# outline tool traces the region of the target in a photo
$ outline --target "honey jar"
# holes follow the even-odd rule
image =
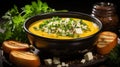
[[[94,3],[91,15],[97,18],[102,22],[103,26],[102,32],[103,31],[108,31],[117,32],[118,24],[119,21],[118,16],[116,12],[116,9],[114,4],[109,2],[100,2],[95,4]]]

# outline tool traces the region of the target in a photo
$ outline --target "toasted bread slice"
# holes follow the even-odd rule
[[[118,38],[116,34],[113,32],[107,31],[103,31],[105,32],[100,33],[97,41],[97,46],[96,44],[98,53],[103,54],[103,55],[107,54],[116,46],[118,42],[117,38]]]
[[[11,51],[9,56],[9,60],[18,67],[39,67],[40,65],[40,60],[38,56],[30,52],[26,51]]]
[[[29,49],[29,45],[25,43],[23,43],[16,41],[11,40],[7,41],[4,41],[2,45],[3,51],[6,53],[10,53],[10,51],[15,50],[28,50]]]

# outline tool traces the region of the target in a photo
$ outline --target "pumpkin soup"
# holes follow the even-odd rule
[[[96,24],[90,21],[82,19],[76,18],[63,18],[57,17],[54,17],[50,18],[37,21],[31,24],[29,28],[29,31],[36,35],[43,37],[57,39],[68,39],[79,38],[88,36],[93,34],[97,32],[98,32],[99,28]]]

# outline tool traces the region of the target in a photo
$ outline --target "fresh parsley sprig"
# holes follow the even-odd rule
[[[37,0],[35,3],[35,1],[31,2],[31,3],[30,5],[26,5],[23,7],[19,9],[18,8],[18,7],[14,5],[14,7],[10,10],[8,10],[2,18],[5,19],[5,23],[4,24],[0,24],[0,29],[4,30],[4,32],[0,32],[0,43],[1,43],[5,40],[11,40],[9,39],[16,40],[23,42],[28,42],[27,36],[26,35],[23,29],[23,24],[27,18],[32,17],[30,16],[34,16],[38,14],[52,12],[56,11],[56,10],[49,7],[46,2],[42,2],[41,0]]]
[[[109,61],[109,65],[111,65],[115,67],[120,67],[120,44],[118,44],[110,53],[108,56]]]

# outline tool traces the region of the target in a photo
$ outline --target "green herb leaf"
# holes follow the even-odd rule
[[[14,39],[12,40],[17,40],[23,42],[28,42],[28,41],[25,31],[23,29],[23,24],[27,18],[28,19],[30,17],[34,16],[38,14],[50,12],[54,12],[56,10],[51,8],[46,4],[48,3],[44,3],[40,0],[37,0],[37,2],[34,1],[30,3],[32,4],[26,5],[23,7],[19,9],[18,10],[17,6],[13,5],[15,6],[10,10],[7,11],[3,17],[2,15],[2,18],[7,20],[6,21],[4,24],[0,25],[0,28],[6,30],[4,32],[0,32],[0,43],[1,43],[5,40]]]

